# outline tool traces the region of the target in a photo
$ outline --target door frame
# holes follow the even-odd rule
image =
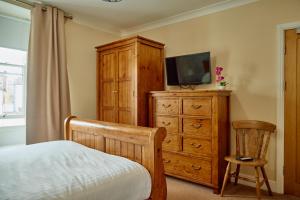
[[[276,182],[277,182],[276,186],[273,190],[279,193],[284,193],[284,110],[285,106],[284,103],[285,92],[284,87],[285,89],[284,66],[284,62],[285,40],[285,30],[299,28],[300,26],[300,21],[295,22],[287,23],[277,25],[277,37],[278,45],[277,50],[278,58],[277,63],[278,61],[278,80],[277,101],[277,133],[276,150],[277,148],[276,157]]]

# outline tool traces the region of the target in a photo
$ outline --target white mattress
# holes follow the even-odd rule
[[[6,148],[0,149],[0,199],[20,200],[53,199],[74,199],[132,200],[139,200],[146,199],[150,196],[151,188],[151,178],[147,170],[140,164],[118,156],[114,156],[88,148],[82,145],[69,141],[55,141],[31,145]]]

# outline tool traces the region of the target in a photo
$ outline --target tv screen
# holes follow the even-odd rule
[[[211,83],[211,77],[210,56],[210,52],[206,52],[204,53],[200,53],[188,55],[172,57],[166,58],[167,85],[185,85],[206,84]]]

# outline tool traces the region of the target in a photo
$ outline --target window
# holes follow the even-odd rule
[[[27,59],[27,52],[19,50],[0,47],[0,118],[24,118],[25,112],[25,70]]]

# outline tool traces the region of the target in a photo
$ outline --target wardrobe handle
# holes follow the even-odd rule
[[[194,105],[193,103],[192,108],[197,109],[198,109],[202,107],[202,105]]]
[[[111,91],[114,93],[115,93],[119,92],[116,90]]]
[[[191,143],[190,144],[195,148],[200,148],[202,145],[201,144]]]
[[[167,160],[163,159],[163,162],[166,163],[170,163],[171,161],[172,160]]]

